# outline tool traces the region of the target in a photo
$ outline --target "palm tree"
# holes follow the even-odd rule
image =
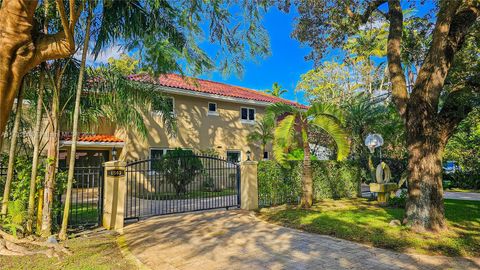
[[[287,91],[286,89],[282,89],[282,86],[277,83],[279,82],[274,82],[272,86],[272,89],[267,89],[265,92],[269,94],[274,96],[279,97],[285,93],[287,93]]]
[[[288,150],[293,148],[298,142],[303,149],[304,157],[303,166],[302,189],[301,207],[306,208],[310,208],[313,202],[313,189],[311,163],[309,139],[309,131],[310,127],[315,127],[323,130],[332,137],[335,142],[337,149],[337,160],[343,160],[348,156],[350,148],[346,130],[343,128],[344,118],[342,111],[334,105],[322,103],[314,103],[308,110],[280,103],[268,106],[267,111],[272,113],[277,116],[279,120],[274,132],[273,153],[276,160],[280,163],[285,163]]]
[[[75,97],[75,101],[73,118],[72,137],[72,141],[69,164],[68,171],[67,185],[67,189],[62,221],[61,228],[59,235],[60,240],[66,240],[67,236],[67,231],[68,221],[71,199],[71,195],[74,175],[76,155],[76,151],[78,135],[79,118],[80,110],[80,104],[81,96],[83,88],[83,83],[85,68],[86,60],[88,49],[90,37],[91,23],[93,14],[92,2],[88,2],[88,12],[86,24],[84,43],[83,48],[82,55],[79,72]]]
[[[266,114],[256,125],[254,131],[248,135],[247,140],[250,142],[261,142],[263,154],[266,150],[266,145],[271,141],[273,140],[273,132],[275,124],[274,117],[272,114]]]
[[[17,139],[19,135],[20,124],[22,116],[23,97],[24,91],[25,86],[22,86],[18,93],[16,108],[16,112],[15,117],[14,124],[11,136],[7,173],[4,190],[2,203],[1,212],[0,216],[4,216],[7,214],[8,206],[10,195],[10,188],[14,173],[14,164],[16,155],[17,143]]]

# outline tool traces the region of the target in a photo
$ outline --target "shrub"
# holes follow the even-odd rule
[[[259,204],[263,206],[275,205],[287,203],[292,204],[298,203],[301,195],[301,184],[303,169],[303,165],[302,161],[289,161],[288,166],[284,167],[274,161],[260,161],[258,169]],[[357,163],[349,161],[337,162],[339,161],[312,161],[314,200],[348,198],[356,197],[360,191],[360,180],[362,176],[362,170]]]
[[[186,193],[186,189],[188,184],[189,184],[194,180],[196,175],[200,174],[203,168],[203,165],[200,159],[190,150],[175,149],[166,153],[160,161],[155,161],[158,165],[161,171],[165,176],[168,182],[173,185],[177,195]]]
[[[456,172],[449,174],[444,174],[443,177],[444,183],[447,182],[449,186],[444,188],[448,188],[472,189],[476,190],[480,189],[480,171],[456,171]]]
[[[361,170],[360,166],[356,162],[346,161],[339,162],[337,161],[316,161],[312,163],[313,176],[314,194],[314,200],[330,199],[349,198],[356,197],[361,194],[360,188]]]
[[[403,189],[402,190],[399,196],[397,196],[393,197],[388,200],[388,206],[392,207],[401,208],[405,208],[406,206],[406,202],[408,193],[407,190]]]

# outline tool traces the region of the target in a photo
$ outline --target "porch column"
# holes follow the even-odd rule
[[[240,164],[241,170],[241,181],[240,186],[241,186],[240,190],[241,198],[241,209],[248,210],[254,210],[258,209],[258,186],[257,171],[258,161],[245,161]]]
[[[104,194],[103,221],[103,226],[107,229],[112,230],[116,230],[121,232],[124,226],[124,211],[126,192],[126,179],[125,174],[126,162],[122,161],[110,161],[105,163],[104,182]]]

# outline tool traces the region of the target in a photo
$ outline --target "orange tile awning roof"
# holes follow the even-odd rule
[[[78,141],[79,142],[89,142],[108,143],[123,143],[124,141],[112,135],[98,134],[79,134]],[[60,140],[67,141],[71,141],[72,139],[72,134],[70,133],[62,133],[60,137]]]
[[[193,91],[198,92],[236,98],[252,100],[271,103],[276,103],[278,102],[306,109],[308,108],[307,106],[281,98],[273,96],[263,92],[250,89],[243,87],[230,85],[213,81],[188,77],[175,74],[167,74],[161,75],[157,78],[153,78],[147,74],[136,74],[128,76],[129,79],[133,81],[150,83],[162,86]]]

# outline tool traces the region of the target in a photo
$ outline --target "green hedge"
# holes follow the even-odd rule
[[[301,195],[301,183],[303,167],[303,161],[292,161],[288,162],[288,166],[284,167],[274,161],[260,161],[258,168],[258,176],[259,202],[260,206],[266,206],[282,204],[294,204],[298,203]],[[360,190],[360,180],[362,176],[362,169],[357,163],[349,161],[344,161],[340,162],[334,161],[312,161],[314,200],[348,198],[358,197]]]

